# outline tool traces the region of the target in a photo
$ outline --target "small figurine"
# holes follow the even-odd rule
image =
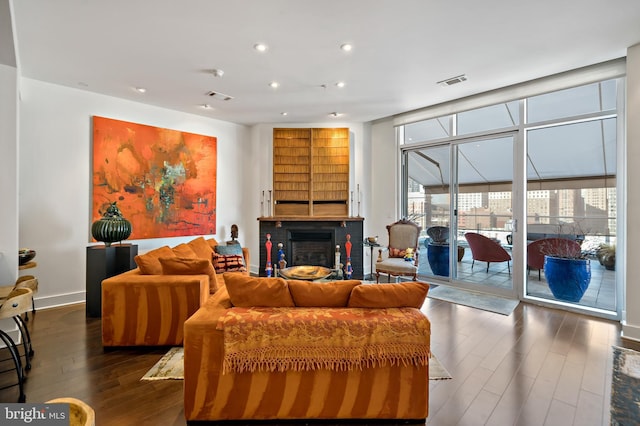
[[[226,242],[227,245],[230,245],[239,244],[239,241],[237,241],[238,235],[238,227],[236,224],[232,224],[231,227],[231,240]]]
[[[266,234],[266,240],[265,245],[267,261],[266,262],[265,272],[267,277],[271,277],[273,272],[272,264],[271,259],[271,248],[272,250],[271,234],[267,233],[269,234]]]
[[[406,251],[404,258],[404,260],[410,262],[414,260],[414,249],[412,248],[407,248]]]
[[[279,241],[278,246],[278,268],[281,270],[286,268],[287,263],[285,259],[285,254],[283,248],[283,243]]]

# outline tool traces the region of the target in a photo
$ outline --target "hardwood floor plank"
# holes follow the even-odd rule
[[[575,412],[575,407],[558,400],[553,400],[550,407],[547,417],[544,423],[544,426],[564,426],[573,424],[574,420]]]
[[[535,380],[527,375],[521,374],[517,374],[513,379],[501,397],[500,401],[485,424],[489,426],[499,426],[514,425],[520,414],[522,407],[528,396]]]
[[[562,401],[573,406],[577,405],[582,383],[582,378],[584,374],[585,365],[576,364],[567,360],[564,364],[563,368],[560,374],[557,386],[553,395],[554,399]]]
[[[576,414],[574,420],[573,425],[578,426],[598,426],[610,424],[609,418],[604,416],[603,411],[609,411],[609,404],[606,405],[606,410],[603,409],[602,398],[598,395],[596,395],[587,391],[580,391],[578,395],[578,401],[576,407]]]
[[[482,389],[478,394],[457,424],[460,426],[472,426],[483,425],[488,421],[489,417],[497,405],[500,399],[499,395]]]

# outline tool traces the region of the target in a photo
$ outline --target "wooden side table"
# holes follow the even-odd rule
[[[381,247],[381,244],[377,243],[378,242],[374,243],[371,242],[367,239],[364,240],[364,245],[370,247],[370,269],[369,280],[373,280],[373,254],[374,248],[379,247]]]

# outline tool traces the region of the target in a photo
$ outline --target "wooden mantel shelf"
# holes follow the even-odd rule
[[[362,217],[353,217],[331,216],[276,216],[266,217],[258,217],[257,220],[261,222],[284,222],[297,221],[315,222],[338,221],[340,222],[345,221],[362,221],[365,219]]]

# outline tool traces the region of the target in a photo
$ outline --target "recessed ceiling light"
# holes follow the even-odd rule
[[[145,93],[146,91],[146,89],[142,87],[136,87],[135,90],[140,93]]]
[[[266,44],[262,43],[258,43],[254,45],[254,49],[260,52],[265,52],[268,48],[268,46]]]
[[[207,104],[203,104],[201,107],[204,109],[212,109],[211,105]]]
[[[337,82],[336,85],[337,87],[341,88],[345,87],[345,83],[343,82]]]
[[[222,77],[224,75],[224,71],[220,69],[212,69],[212,74],[216,77]]]
[[[282,117],[283,116],[287,116],[288,114],[288,112],[281,112]]]
[[[279,83],[274,81],[270,83],[269,86],[273,88],[277,88],[279,87]]]
[[[332,117],[339,117],[343,115],[342,113],[334,112],[333,112],[329,114]]]
[[[348,43],[345,43],[340,46],[340,49],[347,52],[352,50],[353,47],[352,44]]]

